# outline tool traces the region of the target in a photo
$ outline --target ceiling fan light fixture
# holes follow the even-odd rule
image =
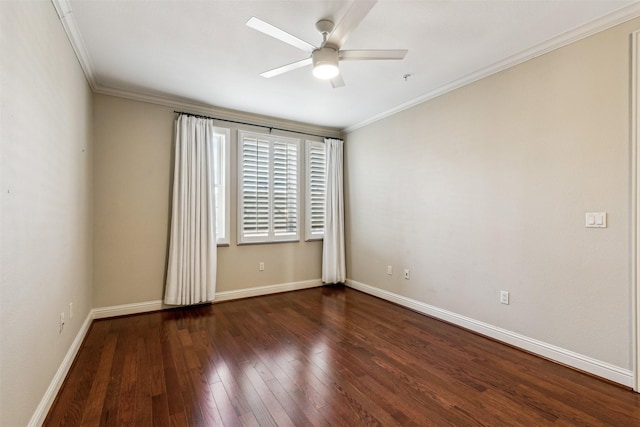
[[[338,51],[329,47],[323,47],[313,51],[312,55],[313,71],[313,75],[317,78],[325,80],[333,79],[335,77],[339,74],[338,63]]]

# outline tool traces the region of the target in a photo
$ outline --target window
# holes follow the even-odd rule
[[[230,182],[229,176],[230,152],[229,148],[230,140],[230,129],[224,128],[214,127],[214,150],[213,148],[214,168],[215,202],[216,224],[216,236],[218,245],[228,245],[230,241],[230,229],[229,220],[230,214],[229,191],[228,187]]]
[[[323,239],[324,234],[326,179],[325,175],[326,171],[326,161],[325,144],[320,142],[312,141],[306,141],[306,203],[305,240]]]
[[[239,175],[238,204],[238,243],[248,243],[291,241],[299,240],[299,183],[299,140],[296,139],[238,131],[238,171]]]

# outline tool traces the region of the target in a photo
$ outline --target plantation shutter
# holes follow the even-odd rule
[[[307,183],[307,239],[322,238],[324,234],[325,204],[326,185],[325,181],[326,161],[325,147],[323,143],[307,141]]]
[[[242,163],[241,214],[242,240],[260,240],[269,236],[269,200],[270,196],[269,173],[269,140],[244,134],[242,138]]]
[[[299,192],[299,140],[239,131],[239,212],[238,239],[239,243],[251,243],[277,241],[294,241],[299,239],[299,210],[298,206]]]
[[[298,211],[297,207],[298,189],[298,153],[297,144],[286,142],[275,141],[273,145],[273,226],[275,237],[293,236],[297,235],[297,225]]]

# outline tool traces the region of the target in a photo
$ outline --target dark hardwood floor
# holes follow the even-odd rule
[[[179,426],[359,426],[364,425],[469,426],[640,426],[640,395],[633,392],[348,288],[326,287],[181,309],[96,321],[94,322],[44,425]]]

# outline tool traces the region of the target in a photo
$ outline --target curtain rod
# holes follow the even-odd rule
[[[174,111],[174,113],[184,115],[191,116],[199,118],[209,119],[227,122],[232,123],[245,125],[264,128],[271,130],[269,131],[276,130],[288,132],[300,134],[322,138],[331,138],[326,136],[310,133],[282,128],[270,126],[238,121],[207,116],[185,112],[178,111]]]

